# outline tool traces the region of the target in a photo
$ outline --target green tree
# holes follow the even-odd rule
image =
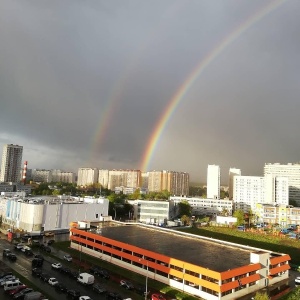
[[[187,200],[185,200],[181,201],[178,205],[179,211],[179,215],[180,217],[185,215],[189,217],[191,216],[192,208]]]
[[[191,221],[190,217],[186,215],[182,215],[184,216],[181,216],[181,221],[184,225],[185,226],[190,225],[190,221]]]
[[[236,226],[237,224],[237,226],[242,225],[244,225],[245,220],[244,217],[244,212],[241,210],[236,210],[233,214],[233,216],[237,218]]]

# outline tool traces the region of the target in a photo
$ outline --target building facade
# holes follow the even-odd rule
[[[98,180],[99,172],[97,168],[79,168],[78,170],[78,174],[77,185],[80,186],[85,186],[92,185],[98,182]]]
[[[284,177],[288,178],[289,190],[289,200],[296,201],[299,206],[300,204],[300,164],[291,164],[293,163],[283,164],[275,163],[273,164],[269,163],[264,165],[264,175],[271,175],[275,177]]]
[[[173,201],[175,206],[179,204],[179,203],[183,201],[187,201],[190,205],[192,209],[192,214],[195,215],[217,215],[223,212],[227,212],[225,213],[232,216],[233,210],[233,201],[228,199],[210,199],[195,197],[175,197],[171,196],[169,199]]]
[[[160,192],[166,189],[171,195],[178,196],[185,195],[189,195],[189,173],[163,170],[161,171],[152,171],[148,172],[148,192]]]
[[[2,162],[1,166],[0,181],[1,182],[19,182],[21,178],[20,176],[22,160],[23,148],[23,146],[15,145],[11,144],[7,144],[3,146]]]
[[[208,165],[207,172],[207,198],[212,199],[220,199],[220,167],[217,165]]]
[[[290,205],[267,204],[257,204],[256,206],[255,213],[256,217],[257,215],[257,222],[263,223],[264,222],[270,224],[279,224],[282,228],[289,227],[290,224],[300,225],[300,207],[294,207]]]
[[[87,201],[80,202],[72,201],[63,201],[59,199],[43,201],[37,200],[28,201],[23,201],[17,198],[8,199],[0,198],[0,213],[3,217],[2,222],[17,229],[29,232],[34,231],[39,231],[43,230],[47,231],[64,230],[68,230],[70,222],[75,220],[79,221],[86,220],[94,220],[99,221],[104,216],[108,216],[108,210],[109,200],[104,198],[94,199],[93,202]]]
[[[234,180],[234,176],[241,176],[241,170],[236,168],[230,168],[229,171],[229,186],[228,184],[229,192],[229,199],[232,200],[233,198],[233,192]]]

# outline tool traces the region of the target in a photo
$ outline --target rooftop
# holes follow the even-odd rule
[[[164,232],[154,228],[153,229],[139,226],[137,225],[123,225],[125,226],[106,227],[102,228],[101,235],[105,237],[129,244],[174,258],[219,272],[225,271],[250,264],[250,253],[256,250],[244,249],[238,247],[230,246],[220,243],[199,238],[185,237],[172,232]]]

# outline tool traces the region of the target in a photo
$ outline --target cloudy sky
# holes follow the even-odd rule
[[[279,1],[245,0],[203,1],[161,0],[144,1],[138,0],[0,0],[0,147],[7,143],[24,145],[23,159],[28,161],[28,168],[58,168],[68,171],[76,171],[80,167],[93,167],[113,169],[169,170],[189,172],[193,182],[205,182],[207,164],[220,164],[223,182],[227,177],[229,167],[241,168],[243,175],[262,175],[264,163],[286,163],[300,161],[299,129],[300,125],[300,75],[300,2],[296,0]]]

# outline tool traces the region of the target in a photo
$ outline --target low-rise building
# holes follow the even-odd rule
[[[103,223],[99,224],[95,223],[90,228],[88,223],[84,226],[73,223],[70,232],[71,247],[82,252],[109,262],[152,279],[163,283],[189,294],[209,300],[228,300],[237,299],[255,292],[267,287],[270,289],[288,285],[289,273],[289,255],[269,251],[193,235],[163,228],[159,229],[155,226],[130,225],[106,227]]]

